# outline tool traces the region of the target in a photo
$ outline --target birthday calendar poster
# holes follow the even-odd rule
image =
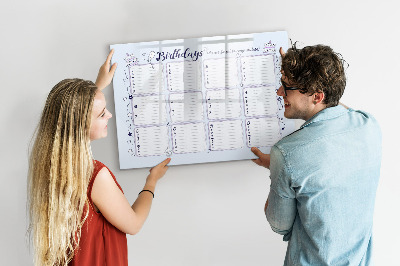
[[[283,99],[275,94],[281,85],[280,76],[281,59],[279,51],[280,46],[285,52],[288,47],[287,32],[266,32],[259,33],[171,40],[111,45],[110,48],[115,50],[111,63],[119,63],[113,80],[120,169],[152,167],[168,157],[172,159],[170,165],[174,165],[226,161],[256,158],[249,148],[258,147],[263,153],[269,153],[272,146],[283,137],[294,131],[294,123],[285,119],[283,115],[284,108]]]

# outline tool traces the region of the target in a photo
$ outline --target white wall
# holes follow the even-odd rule
[[[0,1],[0,57],[1,103],[0,123],[1,173],[0,200],[1,208],[0,231],[0,265],[31,265],[32,256],[28,248],[25,235],[27,221],[25,205],[26,199],[27,148],[48,92],[60,80],[71,76],[94,80],[99,67],[105,58],[109,44],[283,30],[287,31],[292,39],[305,45],[326,44],[342,54],[349,63],[347,87],[342,101],[355,109],[361,109],[376,115],[383,132],[383,156],[381,178],[378,190],[375,215],[375,265],[396,265],[400,235],[398,228],[400,199],[398,163],[400,147],[398,133],[395,129],[400,111],[398,77],[400,72],[398,47],[400,39],[398,29],[398,4],[394,1],[314,1],[220,0],[186,1],[182,0],[110,1]],[[273,233],[264,217],[263,210],[269,187],[269,173],[248,161],[229,162],[171,167],[164,179],[160,182],[149,219],[138,236],[128,236],[129,262],[133,265],[230,265],[282,265],[286,247],[280,236]],[[129,200],[133,202],[144,182],[148,169],[119,171],[115,119],[109,123],[109,137],[93,143],[93,152],[96,158],[107,164],[115,173]],[[105,91],[110,111],[114,110],[112,86]]]

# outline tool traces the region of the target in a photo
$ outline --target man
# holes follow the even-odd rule
[[[272,147],[270,155],[261,153],[258,149],[253,147],[252,151],[259,157],[253,162],[270,169],[271,186],[265,209],[265,213],[273,231],[283,235],[283,241],[289,241],[284,265],[371,265],[373,211],[376,191],[380,172],[381,152],[381,133],[376,120],[368,113],[356,111],[339,104],[339,100],[343,94],[346,83],[343,61],[340,56],[329,47],[321,45],[311,46],[299,50],[294,44],[285,55],[281,48],[282,62],[282,85],[276,93],[283,98],[285,105],[284,117],[292,119],[302,119],[306,121],[298,130],[282,139]]]

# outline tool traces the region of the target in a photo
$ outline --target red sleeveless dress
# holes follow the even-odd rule
[[[87,192],[89,204],[89,213],[81,231],[81,239],[78,247],[72,260],[69,264],[71,266],[79,265],[84,266],[88,265],[93,266],[128,265],[127,241],[126,234],[122,232],[106,220],[101,213],[96,212],[91,196],[92,189],[94,181],[98,173],[105,165],[98,161],[94,160],[94,168],[93,175],[89,183]],[[110,172],[117,186],[122,190],[111,171],[107,168]]]

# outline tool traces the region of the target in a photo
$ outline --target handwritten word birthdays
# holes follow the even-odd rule
[[[190,48],[186,48],[184,52],[182,52],[182,49],[173,49],[175,50],[171,53],[172,52],[157,52],[157,56],[156,61],[163,61],[167,59],[176,59],[183,58],[185,59],[190,58],[194,61],[197,61],[199,57],[203,56],[202,55],[202,51],[198,52],[199,51],[190,52]]]

